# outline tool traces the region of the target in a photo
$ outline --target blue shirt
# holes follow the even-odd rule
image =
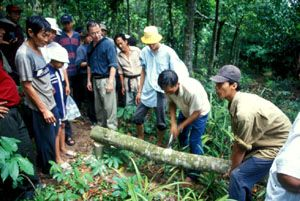
[[[91,54],[88,62],[91,69],[92,74],[99,74],[104,76],[108,76],[109,75],[110,67],[113,67],[117,69],[118,65],[117,56],[117,52],[113,42],[108,39],[104,37],[98,42],[101,42]],[[93,43],[91,43],[88,47],[88,54],[90,53],[93,47]]]
[[[76,56],[76,51],[80,44],[80,36],[78,32],[73,31],[73,35],[70,37],[64,32],[59,36],[56,37],[56,41],[68,51],[69,63],[67,70],[68,74],[68,76],[75,76],[77,73],[77,69],[75,64]]]
[[[79,46],[76,52],[76,58],[75,63],[77,67],[79,73],[82,74],[86,74],[87,72],[87,68],[85,67],[83,68],[79,65],[83,62],[87,62],[87,49],[89,45],[90,44],[83,44]]]
[[[65,105],[65,100],[63,91],[64,89],[63,85],[62,76],[59,70],[55,68],[50,64],[47,64],[48,69],[49,69],[51,81],[51,83],[55,93],[54,94],[54,98],[59,112],[60,118],[61,119],[63,120],[65,117],[66,112]]]
[[[161,72],[168,69],[174,70],[178,75],[188,74],[187,68],[184,64],[179,58],[175,51],[171,48],[161,43],[159,49],[155,52],[151,51],[151,49],[147,46],[142,49],[141,54],[141,64],[144,69],[146,74],[141,96],[141,102],[148,107],[156,107],[157,103],[157,92],[165,93],[161,89],[158,84],[158,77]],[[178,70],[183,72],[178,73]]]

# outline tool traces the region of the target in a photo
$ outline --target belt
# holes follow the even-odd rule
[[[136,78],[140,76],[140,74],[136,75],[126,75],[124,74],[123,76],[129,79],[127,81],[128,87],[128,91],[131,92],[131,87],[130,83],[131,79],[132,79]]]
[[[102,79],[109,78],[109,75],[93,74],[92,75],[94,79]]]

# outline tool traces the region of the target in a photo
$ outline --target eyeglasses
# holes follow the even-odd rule
[[[97,31],[97,32],[88,33],[92,36],[99,35],[101,35],[101,31]]]

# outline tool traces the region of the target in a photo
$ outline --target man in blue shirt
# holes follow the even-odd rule
[[[87,29],[93,40],[88,49],[88,57],[87,82],[87,86],[88,90],[94,91],[95,108],[96,116],[98,122],[100,126],[107,127],[113,130],[117,130],[117,101],[116,103],[115,76],[116,70],[118,66],[116,49],[113,42],[105,37],[102,36],[101,29],[98,23],[92,21],[87,24]]]
[[[157,27],[153,26],[149,26],[144,29],[144,35],[141,39],[143,43],[148,45],[142,49],[141,54],[141,59],[142,69],[140,83],[136,98],[137,109],[133,118],[133,122],[137,125],[137,134],[140,139],[144,139],[144,131],[143,124],[147,113],[150,108],[154,108],[156,114],[158,134],[158,138],[157,145],[161,147],[164,134],[164,130],[166,129],[165,113],[166,101],[164,91],[159,87],[158,82],[158,77],[161,72],[168,69],[174,70],[178,75],[180,75],[179,79],[183,79],[184,77],[188,77],[188,72],[186,67],[184,63],[180,60],[175,51],[171,48],[165,45],[160,43],[162,36],[158,32]]]
[[[64,14],[61,18],[61,22],[63,26],[63,30],[60,36],[57,36],[56,41],[63,47],[68,51],[69,61],[70,61],[67,70],[69,81],[70,88],[71,88],[74,99],[79,108],[80,108],[81,105],[79,99],[80,101],[80,94],[83,93],[78,90],[78,82],[79,84],[77,73],[77,69],[75,63],[76,55],[76,51],[80,44],[80,37],[79,33],[75,32],[73,29],[73,17],[67,14]],[[75,142],[72,138],[72,133],[70,124],[67,120],[66,125],[66,143],[71,146],[75,144]]]

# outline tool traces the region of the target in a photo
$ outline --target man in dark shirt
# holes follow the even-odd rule
[[[98,123],[102,126],[107,127],[113,130],[117,130],[117,101],[116,103],[115,76],[116,70],[118,66],[116,50],[114,43],[110,40],[102,36],[101,28],[98,23],[94,22],[89,22],[87,26],[88,31],[94,41],[89,45],[88,50],[88,73],[87,87],[90,91],[94,90],[95,104],[95,110]]]
[[[7,15],[6,18],[4,18],[0,19],[0,24],[1,22],[4,26],[3,27],[5,31],[4,40],[7,43],[1,43],[0,48],[7,59],[9,64],[12,68],[12,72],[10,72],[11,77],[13,78],[15,82],[19,85],[19,77],[16,68],[15,62],[14,62],[17,49],[21,46],[24,41],[24,38],[23,31],[18,22],[20,18],[22,11],[18,6],[14,5],[8,5],[6,8]]]

